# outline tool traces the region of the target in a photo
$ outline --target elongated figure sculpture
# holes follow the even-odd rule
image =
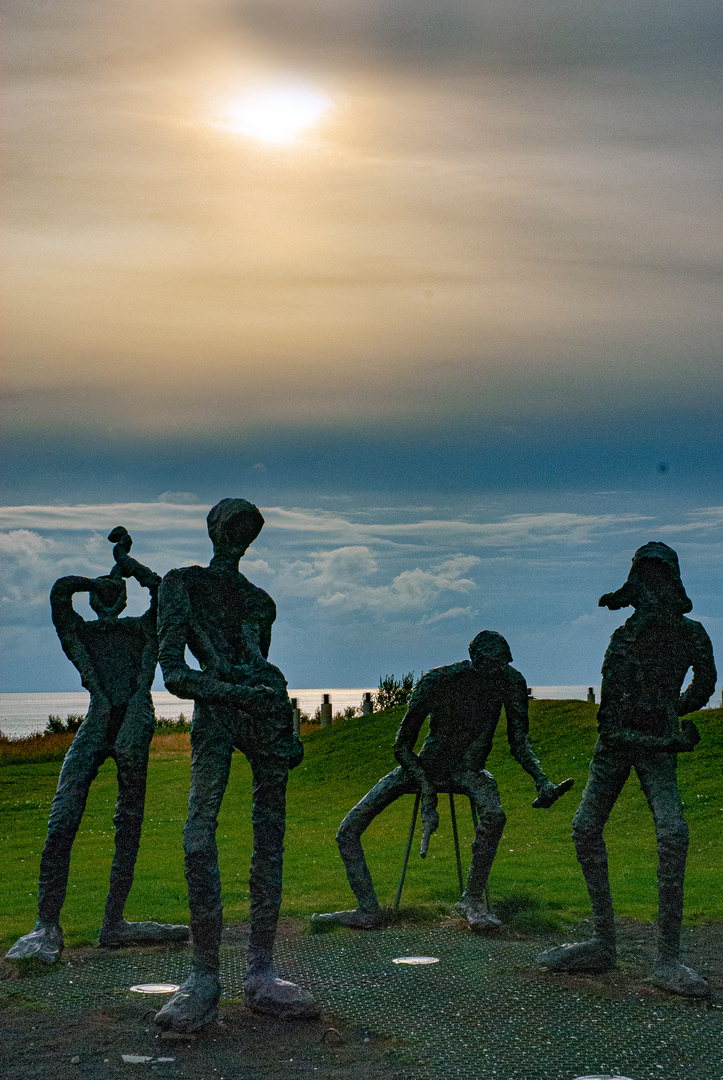
[[[273,599],[239,572],[239,561],[265,524],[257,507],[241,499],[223,499],[206,517],[214,553],[209,567],[194,566],[173,570],[164,578],[159,595],[160,661],[167,689],[181,697],[193,699],[191,786],[184,842],[193,945],[193,974],[155,1017],[160,1027],[185,1033],[214,1020],[220,995],[219,953],[222,925],[222,904],[215,832],[221,803],[228,781],[233,750],[240,749],[250,761],[253,777],[253,852],[250,880],[250,938],[247,974],[244,985],[246,1006],[256,1011],[286,1017],[311,1017],[319,1014],[311,994],[273,974],[273,947],[281,899],[285,796],[289,769],[300,763],[304,751],[293,731],[293,715],[282,672],[267,659],[276,611]],[[199,662],[200,670],[193,670],[185,661],[186,645]]]
[[[539,794],[533,806],[547,809],[574,783],[569,779],[556,786],[547,777],[534,753],[529,738],[527,686],[524,677],[511,666],[512,656],[507,641],[495,631],[481,631],[468,646],[471,659],[427,671],[414,690],[394,743],[394,755],[400,766],[379,781],[343,820],[336,836],[351,888],[357,899],[357,909],[313,915],[313,920],[369,930],[383,925],[383,917],[361,844],[361,835],[377,815],[401,795],[420,792],[423,824],[422,857],[426,852],[430,837],[438,825],[437,792],[450,792],[468,795],[476,807],[478,818],[466,888],[457,908],[475,932],[495,931],[502,923],[487,907],[484,890],[506,821],[495,780],[484,767],[491,749],[494,733],[504,706],[511,755],[533,779]],[[425,718],[430,717],[429,733],[418,755],[413,750]]]
[[[700,737],[695,723],[678,718],[705,706],[716,686],[716,673],[710,639],[701,624],[684,616],[693,607],[683,588],[676,552],[662,542],[649,542],[635,552],[629,577],[620,590],[600,597],[599,605],[615,610],[632,605],[635,613],[613,634],[603,662],[601,701],[598,713],[599,737],[590,767],[589,778],[572,826],[577,856],[585,878],[593,910],[594,932],[590,941],[559,946],[542,953],[537,961],[555,971],[603,971],[616,966],[615,926],[603,829],[630,772],[635,769],[654,818],[657,839],[659,900],[658,949],[652,982],[661,988],[684,996],[699,997],[710,993],[707,982],[680,961],[680,936],[682,919],[684,873],[689,836],[676,779],[677,753],[692,751]],[[682,686],[691,667],[694,679],[681,696]]]
[[[50,596],[52,618],[63,650],[80,673],[82,684],[90,693],[89,709],[65,757],[51,811],[39,876],[38,919],[34,931],[20,938],[5,956],[9,960],[23,962],[39,960],[52,965],[60,956],[64,943],[59,917],[66,893],[72,844],[81,821],[91,783],[105,759],[112,758],[117,765],[118,795],[115,817],[115,849],[100,944],[107,947],[187,941],[189,928],[152,922],[126,922],[122,914],[132,885],[143,820],[149,747],[155,723],[151,689],[157,662],[156,613],[160,577],[129,555],[133,540],[120,525],[109,534],[115,562],[109,575],[96,578],[65,576],[54,582]],[[119,618],[127,599],[125,579],[133,576],[151,595],[150,606],[143,616]],[[98,619],[86,620],[73,609],[73,596],[85,592]]]

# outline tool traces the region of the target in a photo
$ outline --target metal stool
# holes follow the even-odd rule
[[[416,825],[421,798],[421,793],[416,793],[415,800],[411,821],[410,829],[394,906],[394,910],[398,909],[402,893]],[[455,850],[460,896],[464,893],[464,880],[461,862],[459,840],[457,827],[455,806],[453,793],[449,791],[450,810]],[[471,816],[475,831],[478,823],[478,816],[473,800],[469,797]],[[486,887],[485,890],[486,902],[489,907],[489,899]]]

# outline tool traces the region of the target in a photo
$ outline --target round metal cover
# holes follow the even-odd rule
[[[439,958],[431,956],[406,956],[393,959],[393,963],[397,964],[412,965],[424,965],[433,964],[439,962]]]
[[[574,1078],[574,1080],[630,1080],[630,1078],[623,1077],[617,1074],[595,1074],[591,1075],[581,1076]]]
[[[168,983],[149,983],[145,984],[137,984],[130,987],[130,991],[145,994],[167,994],[174,993],[180,989],[179,985]]]

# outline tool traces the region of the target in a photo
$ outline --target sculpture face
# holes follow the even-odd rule
[[[469,655],[475,670],[481,675],[487,675],[500,674],[512,660],[512,655],[507,642],[500,634],[492,631],[483,631],[473,639],[469,646]]]
[[[263,517],[255,505],[241,499],[225,499],[212,508],[207,517],[208,532],[214,546],[214,551],[242,555],[261,531],[264,523]]]
[[[90,593],[88,598],[91,608],[100,618],[105,619],[117,618],[125,608],[127,603],[127,591],[125,581],[112,574],[97,579],[106,586],[102,592]]]

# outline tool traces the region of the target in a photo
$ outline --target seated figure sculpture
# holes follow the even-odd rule
[[[157,661],[156,612],[160,577],[129,555],[133,540],[120,525],[110,533],[115,563],[109,575],[96,578],[67,576],[55,581],[50,596],[52,618],[64,652],[79,671],[83,685],[90,693],[89,709],[65,757],[52,806],[39,875],[38,920],[32,932],[20,938],[5,956],[11,961],[55,963],[64,948],[59,916],[66,894],[72,845],[83,815],[90,785],[108,756],[116,762],[119,792],[115,816],[115,849],[100,944],[109,947],[186,941],[189,927],[148,922],[125,922],[122,914],[132,885],[143,820],[149,747],[155,723],[151,689]],[[126,605],[126,578],[134,577],[150,593],[151,604],[143,616],[119,618]],[[73,595],[86,592],[97,619],[87,621],[73,609]]]
[[[692,751],[700,737],[695,723],[678,718],[705,706],[716,686],[716,673],[710,639],[701,624],[684,616],[693,607],[683,588],[676,552],[661,542],[650,542],[636,551],[628,579],[620,590],[601,596],[599,605],[615,610],[632,605],[635,613],[613,634],[603,662],[601,701],[598,713],[599,737],[590,767],[589,778],[572,826],[576,853],[584,875],[593,910],[594,930],[592,940],[556,947],[540,954],[537,961],[555,971],[603,971],[616,966],[615,926],[603,829],[632,768],[636,772],[654,818],[657,839],[659,902],[657,957],[652,982],[667,991],[696,998],[710,993],[706,981],[679,961],[683,905],[683,888],[688,836],[676,779],[677,753]],[[692,668],[694,678],[686,691],[680,694],[688,669]]]
[[[467,795],[474,803],[479,819],[472,848],[473,856],[465,891],[456,907],[476,933],[496,930],[501,924],[485,903],[485,887],[506,821],[495,780],[484,767],[503,706],[506,712],[509,747],[514,758],[533,779],[539,794],[533,806],[548,809],[573,783],[572,779],[555,786],[547,777],[532,750],[528,732],[528,701],[525,677],[509,665],[513,659],[507,641],[495,631],[481,631],[469,645],[470,660],[427,671],[414,689],[394,743],[394,755],[400,765],[380,780],[343,820],[336,836],[351,888],[357,899],[357,909],[313,915],[313,921],[338,923],[353,928],[372,929],[381,926],[384,920],[361,845],[361,835],[378,814],[403,794],[421,793],[423,835],[421,855],[425,855],[430,836],[438,828],[437,791],[447,791]],[[425,718],[430,717],[429,733],[418,755],[413,750]]]
[[[246,1006],[255,1011],[285,1017],[314,1017],[319,1011],[310,993],[273,975],[273,947],[281,899],[286,784],[289,770],[300,763],[304,751],[293,731],[293,715],[282,672],[267,659],[276,607],[271,597],[239,572],[239,561],[265,524],[257,507],[241,499],[224,499],[209,511],[207,523],[214,553],[209,567],[190,566],[168,572],[159,592],[159,657],[167,689],[181,697],[193,699],[191,783],[188,816],[183,833],[193,944],[192,975],[154,1018],[161,1028],[188,1033],[214,1020],[220,995],[219,958],[223,914],[215,833],[220,806],[228,782],[232,753],[237,748],[247,756],[253,773],[253,851],[250,880],[250,936],[247,973],[244,985]],[[200,670],[193,670],[185,661],[186,645],[199,662]]]

